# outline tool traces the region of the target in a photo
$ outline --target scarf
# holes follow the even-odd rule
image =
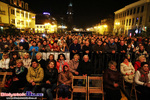
[[[25,67],[21,66],[20,68],[16,67],[15,72],[17,75],[23,72],[24,72]]]
[[[143,83],[148,83],[149,82],[148,73],[150,71],[145,72],[142,68],[139,70],[141,74],[140,81],[145,82]]]

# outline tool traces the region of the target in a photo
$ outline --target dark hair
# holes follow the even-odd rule
[[[50,59],[50,56],[53,56],[53,60],[54,60],[54,56],[55,55],[51,54],[49,56]]]
[[[34,59],[30,62],[34,62],[38,63],[38,60],[36,59]]]
[[[57,61],[61,60],[60,59],[60,57],[61,55],[65,58],[63,59],[66,60],[66,58],[64,54],[60,54],[59,53]]]
[[[146,62],[142,62],[141,65],[142,68],[145,64],[149,64]]]
[[[125,55],[122,60],[124,61],[125,59],[129,60],[127,56],[128,55]]]
[[[68,65],[64,65],[63,68],[64,73],[65,71],[65,67],[69,68]],[[69,72],[69,69],[68,70]]]

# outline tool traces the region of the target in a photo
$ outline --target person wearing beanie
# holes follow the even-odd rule
[[[150,75],[149,66],[147,62],[142,62],[141,64],[141,68],[140,69],[136,71],[135,76],[135,82],[137,86],[136,87],[137,90],[141,92],[140,93],[138,96],[139,100],[150,100],[148,98],[150,94],[149,90],[150,92]]]
[[[36,59],[34,59],[30,62],[32,62],[32,67],[29,68],[28,71],[26,78],[28,82],[28,83],[24,91],[25,92],[31,90],[33,93],[38,92],[38,88],[44,77],[44,73],[43,69],[40,65]]]

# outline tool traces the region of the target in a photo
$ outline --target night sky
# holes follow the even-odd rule
[[[116,11],[121,8],[122,8],[127,5],[137,1],[139,0],[72,0],[73,4],[73,13],[74,13],[73,17],[74,25],[75,25],[79,28],[83,28],[90,27],[100,22],[101,19],[106,18],[107,18],[108,15],[113,15],[114,13],[114,11]],[[57,18],[58,16],[65,15],[67,12],[68,7],[70,0],[24,0],[24,1],[29,3],[29,8],[31,9],[36,13],[41,13],[45,11],[51,13],[51,15]]]

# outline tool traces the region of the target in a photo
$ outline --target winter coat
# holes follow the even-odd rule
[[[40,85],[40,84],[42,81],[44,77],[44,72],[42,67],[41,69],[40,63],[36,68],[30,67],[28,70],[28,72],[26,78],[28,82],[33,79],[33,81],[37,84],[35,85]]]
[[[133,83],[133,81],[135,70],[132,64],[132,63],[129,62],[129,65],[124,64],[126,63],[121,63],[120,66],[120,70],[123,75],[125,81],[131,83]],[[128,75],[132,73],[133,73],[133,75]]]

